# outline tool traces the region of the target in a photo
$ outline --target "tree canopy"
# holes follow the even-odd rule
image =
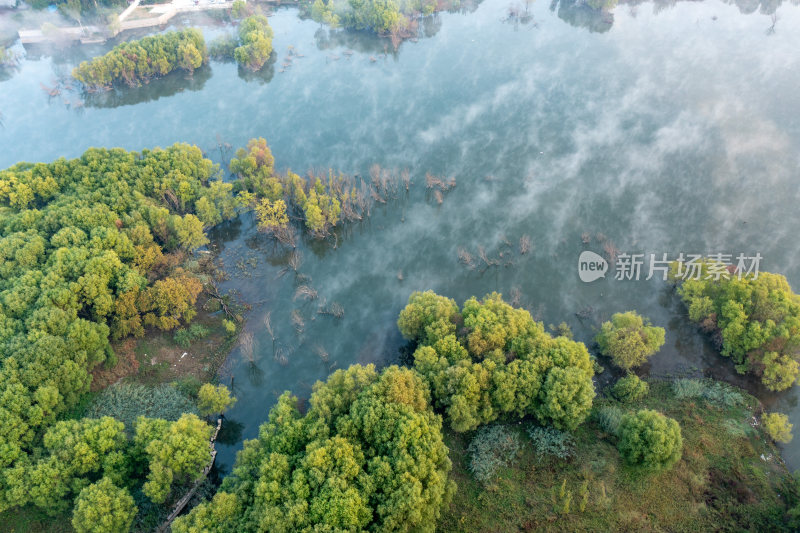
[[[239,40],[238,45],[233,52],[235,60],[241,65],[253,71],[260,70],[267,61],[272,53],[272,45],[273,31],[264,15],[252,15],[241,21],[238,31]]]
[[[208,61],[208,54],[202,33],[198,29],[190,28],[182,31],[174,31],[118,44],[106,54],[83,62],[73,70],[73,76],[89,88],[107,87],[117,83],[124,83],[130,86],[137,86],[151,79],[163,76],[175,70],[182,69],[190,73]]]
[[[619,367],[625,370],[629,370],[646,362],[648,358],[658,351],[665,341],[665,332],[663,328],[651,326],[649,322],[634,311],[622,313],[615,313],[610,320],[602,324],[601,329],[595,339],[602,354],[612,358],[613,362]]]
[[[622,455],[629,463],[642,466],[649,469],[660,470],[672,467],[681,457],[683,444],[680,427],[677,421],[667,417],[657,411],[645,409],[623,415],[620,425],[618,447]]]
[[[441,419],[430,410],[428,385],[412,370],[391,366],[378,375],[373,366],[355,366],[333,373],[326,382],[315,384],[306,414],[301,416],[296,398],[285,392],[271,410],[268,422],[262,425],[257,439],[246,442],[230,475],[212,500],[199,505],[186,516],[175,521],[173,529],[176,533],[209,531],[264,531],[277,532],[306,531],[433,531],[442,506],[447,503],[454,487],[447,479],[450,463],[441,433]]]
[[[699,279],[682,280],[676,276],[677,265],[673,265],[673,277],[679,285],[678,293],[688,309],[689,318],[697,323],[710,334],[723,355],[732,359],[739,373],[750,372],[760,377],[765,386],[771,390],[778,391],[787,389],[795,383],[800,372],[800,296],[794,293],[784,276],[766,272],[759,273],[757,277],[752,274],[742,275],[730,275],[725,269],[724,274],[717,276],[714,272],[720,270],[720,265],[710,260],[703,262]]]
[[[89,390],[91,369],[102,363],[113,365],[116,359],[108,339],[143,334],[145,327],[171,329],[195,316],[194,303],[204,284],[197,276],[175,266],[183,252],[206,242],[202,229],[186,232],[185,222],[196,225],[193,212],[204,198],[213,220],[235,214],[231,187],[217,180],[218,169],[195,147],[177,144],[167,149],[146,150],[139,153],[122,150],[91,149],[75,160],[60,159],[50,164],[21,163],[0,172],[0,418],[4,430],[0,434],[0,510],[29,503],[54,511],[65,510],[84,487],[104,474],[117,484],[124,479],[125,436],[121,424],[109,417],[55,422]]]
[[[81,491],[76,501],[72,524],[77,533],[116,533],[129,530],[137,510],[133,499],[126,489],[117,487],[109,478],[105,477],[98,481],[88,486]]]
[[[496,293],[489,294],[481,301],[470,297],[459,312],[454,301],[428,291],[413,293],[398,320],[398,326],[405,337],[420,344],[414,354],[414,368],[424,376],[430,386],[435,406],[445,412],[452,427],[457,431],[467,431],[502,417],[520,417],[532,415],[542,422],[560,428],[573,429],[588,416],[595,393],[592,381],[593,366],[586,347],[565,337],[551,337],[540,323],[535,322],[526,310],[513,308]]]
[[[326,24],[334,28],[341,27],[359,30],[367,30],[382,34],[401,33],[408,30],[419,16],[426,16],[460,2],[438,2],[431,0],[316,0],[312,3],[310,14],[315,21]]]

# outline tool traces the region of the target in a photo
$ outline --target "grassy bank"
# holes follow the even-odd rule
[[[682,460],[672,469],[660,474],[647,473],[623,463],[615,445],[615,437],[605,434],[593,418],[573,432],[574,448],[571,456],[564,460],[537,453],[525,430],[526,422],[511,425],[519,434],[522,447],[515,461],[487,484],[478,483],[469,471],[470,456],[467,450],[472,434],[446,433],[446,440],[454,466],[451,475],[458,485],[458,491],[437,529],[443,531],[737,531],[747,530],[774,531],[787,529],[785,518],[788,507],[796,498],[794,482],[779,457],[779,452],[757,425],[759,404],[755,398],[739,390],[734,390],[742,401],[736,404],[724,398],[714,401],[701,397],[678,399],[669,382],[652,382],[650,395],[640,401],[623,406],[612,400],[597,398],[595,411],[605,405],[615,404],[630,410],[645,408],[657,409],[681,424],[684,444]],[[569,512],[564,513],[562,486],[573,495]],[[588,493],[585,508],[581,513],[581,487],[585,482]]]

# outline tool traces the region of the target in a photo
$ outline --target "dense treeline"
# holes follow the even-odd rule
[[[451,427],[457,431],[467,431],[502,417],[520,417],[531,415],[544,424],[550,424],[560,429],[574,429],[589,415],[595,393],[592,378],[594,374],[593,363],[584,344],[561,336],[554,338],[545,332],[543,325],[534,321],[526,310],[513,308],[496,293],[486,296],[482,301],[472,298],[466,301],[460,312],[454,301],[429,291],[413,293],[397,322],[403,336],[420,344],[414,353],[414,367],[428,382],[437,408],[444,409]]]
[[[212,501],[200,505],[172,526],[176,533],[214,531],[218,532],[267,531],[276,533],[298,531],[433,531],[442,506],[447,503],[455,487],[447,478],[451,465],[441,434],[441,419],[431,411],[428,387],[415,371],[392,366],[378,374],[372,366],[356,366],[333,373],[326,382],[315,384],[306,415],[299,413],[298,399],[285,392],[270,412],[268,422],[261,426],[258,438],[245,443],[232,472]]]
[[[89,14],[94,14],[102,8],[117,8],[128,5],[126,0],[32,0],[28,2],[34,9],[44,9],[51,5],[55,5],[62,11],[72,16],[77,15],[79,16]]]
[[[681,280],[677,275],[678,264],[673,266],[673,278],[679,283],[678,292],[688,309],[689,317],[710,334],[723,355],[732,359],[739,373],[750,372],[760,376],[765,386],[776,391],[787,389],[795,383],[800,372],[800,296],[794,293],[783,275],[760,272],[757,277],[751,274],[744,275],[730,274],[723,265],[708,259],[703,263],[699,279]]]
[[[163,76],[175,70],[182,69],[191,73],[208,61],[208,55],[202,32],[192,28],[186,30],[170,32],[119,44],[106,54],[83,62],[73,70],[73,76],[90,88],[107,87],[117,83],[124,83],[130,86],[136,86],[151,79]]]
[[[56,422],[58,418],[73,407],[90,386],[92,369],[103,362],[112,365],[116,359],[108,339],[143,334],[145,326],[169,330],[193,317],[195,301],[203,286],[201,279],[179,267],[183,253],[208,242],[202,229],[236,213],[230,185],[217,180],[217,168],[195,147],[177,144],[165,150],[130,152],[119,149],[89,149],[81,158],[44,164],[21,163],[0,172],[0,426],[0,511],[28,503],[56,512],[68,507],[81,489],[101,476],[108,476],[119,486],[130,472],[117,464],[123,458],[114,452],[121,446],[122,424],[111,419]],[[161,464],[150,471],[152,494],[162,494],[172,478],[185,472]],[[139,442],[151,441],[170,428],[158,421]],[[86,443],[81,436],[102,441],[97,444]],[[187,419],[183,424],[197,426],[197,422]]]
[[[441,9],[439,2],[432,0],[401,0],[397,2],[386,0],[314,0],[310,13],[315,21],[329,25],[334,28],[339,26],[358,30],[368,30],[385,34],[403,32],[410,28],[414,19],[420,16],[430,15]],[[455,7],[452,1],[444,7]],[[455,1],[456,6],[461,2]]]

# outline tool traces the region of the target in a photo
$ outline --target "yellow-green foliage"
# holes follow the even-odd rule
[[[792,386],[800,374],[797,347],[800,343],[800,296],[794,293],[784,276],[761,271],[756,280],[752,274],[739,276],[725,273],[715,280],[713,275],[709,276],[709,271],[720,271],[720,264],[708,260],[702,264],[700,279],[690,279],[681,282],[678,291],[688,309],[690,319],[700,324],[704,330],[710,332],[720,347],[723,356],[731,357],[740,373],[752,372],[760,376],[765,386],[772,390],[784,390]],[[675,279],[678,266],[673,264],[672,274]]]
[[[208,57],[203,35],[199,30],[192,28],[184,30],[165,33],[119,44],[106,54],[83,62],[73,70],[73,76],[89,87],[102,87],[121,82],[134,86],[150,79],[163,76],[176,69],[182,69],[191,72],[202,65]]]
[[[447,504],[454,488],[447,478],[451,466],[441,434],[441,419],[430,410],[428,387],[414,371],[393,366],[378,374],[372,365],[336,371],[325,383],[316,383],[306,415],[300,415],[297,399],[285,392],[270,412],[269,421],[262,425],[257,439],[246,442],[230,475],[212,501],[201,505],[174,523],[173,530],[177,533],[208,531],[231,532],[284,531],[433,531],[442,507]]]
[[[789,423],[786,415],[779,413],[769,413],[762,416],[762,423],[765,430],[772,440],[783,443],[788,443],[792,440],[793,436],[791,432],[793,424]]]
[[[162,503],[168,495],[173,482],[184,480],[192,481],[200,477],[203,469],[210,461],[210,438],[213,431],[210,426],[193,414],[185,414],[175,422],[141,417],[137,420],[134,444],[139,452],[147,457],[149,473],[143,487],[143,493],[155,503]]]
[[[560,429],[573,429],[588,416],[595,393],[592,381],[593,367],[589,354],[584,345],[564,337],[553,338],[545,332],[542,324],[535,322],[526,310],[512,308],[496,293],[488,295],[481,302],[472,297],[464,305],[460,315],[455,302],[430,292],[413,293],[397,321],[404,337],[417,341],[420,345],[414,354],[414,366],[429,382],[436,407],[444,410],[452,427],[457,431],[467,431],[506,415],[520,417],[531,415]],[[457,331],[456,325],[462,321],[464,327]]]
[[[30,502],[39,507],[56,510],[69,507],[75,495],[90,481],[74,482],[73,477],[94,477],[116,467],[109,463],[65,467],[30,459],[42,456],[51,431],[62,430],[64,422],[54,425],[58,416],[74,407],[90,386],[90,371],[104,361],[111,365],[115,359],[108,338],[143,334],[145,325],[169,330],[195,315],[194,304],[203,284],[194,276],[166,261],[165,252],[192,247],[205,238],[191,213],[203,197],[221,213],[233,214],[233,199],[228,191],[213,188],[216,168],[196,147],[178,144],[164,150],[127,151],[90,149],[81,158],[44,164],[21,163],[0,172],[0,392],[0,470],[15,474],[0,476],[0,511]],[[113,450],[103,450],[103,462],[116,460]],[[76,455],[89,461],[90,454],[81,452]]]
[[[455,333],[456,329],[452,319],[458,314],[459,310],[455,300],[435,294],[432,290],[422,292],[413,292],[409,298],[408,304],[401,312],[397,321],[400,332],[408,340],[418,340],[424,344],[431,345],[439,339]]]
[[[344,0],[315,0],[311,8],[311,16],[314,20],[331,26],[335,28],[340,26],[360,30],[369,30],[382,34],[403,32],[408,29],[412,19],[422,16],[430,15],[440,9],[446,8],[451,5],[457,5],[461,2],[448,2],[438,3],[433,0],[402,0],[388,2],[384,0],[366,0],[357,2]]]
[[[649,387],[648,383],[642,380],[632,373],[619,379],[613,387],[612,392],[613,396],[624,403],[636,401],[647,395],[649,391]]]
[[[273,32],[266,17],[262,15],[252,15],[241,21],[239,28],[239,45],[234,51],[234,57],[239,64],[253,71],[260,70],[269,58],[272,52],[272,42]]]
[[[202,415],[206,416],[214,414],[222,414],[232,407],[237,402],[236,398],[230,396],[230,391],[223,385],[216,386],[206,383],[198,390],[198,409]]]
[[[669,418],[654,410],[640,410],[637,412],[624,415],[620,424],[618,448],[628,463],[639,465],[649,469],[660,470],[670,468],[681,458],[683,443],[680,427],[676,420]]]
[[[641,365],[665,343],[665,332],[663,328],[651,326],[648,320],[644,319],[634,311],[623,313],[617,313],[613,315],[611,320],[604,323],[595,339],[602,354],[612,358],[613,362],[622,369],[627,370]]]
[[[77,533],[118,533],[128,531],[137,512],[133,499],[127,490],[114,485],[109,478],[104,478],[88,486],[81,491],[76,501],[72,521],[72,525]]]
[[[342,174],[337,176],[331,171],[326,181],[317,176],[305,179],[289,170],[283,177],[274,171],[274,159],[266,141],[262,138],[249,140],[246,148],[240,148],[230,163],[230,170],[238,179],[235,186],[239,193],[238,201],[240,205],[251,207],[255,210],[260,230],[277,233],[288,226],[290,215],[303,220],[305,227],[313,236],[324,237],[341,221],[343,208],[347,206],[355,213],[353,193]]]

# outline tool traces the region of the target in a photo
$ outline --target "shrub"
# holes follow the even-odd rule
[[[503,425],[493,424],[479,428],[469,445],[468,450],[471,457],[470,464],[470,470],[478,481],[486,483],[492,480],[500,468],[509,465],[516,457],[521,446],[518,435]]]
[[[569,433],[548,427],[532,426],[527,430],[537,454],[541,456],[546,455],[550,455],[562,459],[568,458],[572,453],[574,446],[574,441],[572,437]]]
[[[623,403],[627,403],[636,401],[646,396],[649,392],[649,384],[633,374],[629,374],[619,379],[612,389],[613,396]]]
[[[233,335],[236,331],[236,324],[232,321],[227,319],[223,319],[222,324],[223,322],[223,326],[228,334],[229,335]]]
[[[183,376],[171,384],[179,391],[188,397],[194,399],[196,399],[202,384],[199,379],[191,375]]]
[[[672,388],[674,395],[679,399],[697,398],[703,396],[706,386],[702,381],[694,379],[680,379],[673,381]]]
[[[672,382],[672,390],[677,399],[703,398],[710,402],[723,406],[728,405],[741,405],[744,401],[742,394],[729,385],[724,383],[716,382],[710,383],[695,379],[679,379]]]
[[[178,420],[183,413],[197,413],[197,409],[193,401],[185,394],[173,386],[166,384],[153,387],[138,384],[120,383],[107,388],[96,397],[87,409],[85,416],[89,418],[99,418],[103,416],[111,416],[122,422],[129,433],[133,430],[134,423],[139,416],[164,419],[170,421]]]
[[[624,414],[620,426],[618,448],[622,456],[628,463],[642,466],[648,469],[659,470],[670,468],[680,459],[682,452],[682,439],[680,427],[677,421],[653,410],[641,410],[635,413]]]
[[[607,433],[615,436],[619,435],[619,430],[623,415],[623,411],[619,407],[613,406],[604,406],[597,411],[595,416],[598,423],[602,430]]]
[[[181,328],[176,331],[172,339],[182,348],[189,348],[192,342],[207,337],[210,332],[206,327],[200,324],[194,324],[187,328]]]
[[[708,400],[712,402],[723,406],[734,405],[739,405],[744,403],[744,397],[730,386],[724,383],[716,382],[706,387],[702,395]]]
[[[788,443],[792,440],[793,436],[791,432],[793,426],[794,425],[788,422],[788,418],[785,414],[777,413],[770,413],[763,415],[762,420],[763,426],[770,438],[774,441],[784,443]]]
[[[595,339],[602,354],[612,358],[613,362],[622,369],[627,370],[645,363],[665,342],[665,332],[663,328],[651,326],[649,320],[645,319],[633,311],[618,313],[613,315],[611,320],[604,323]]]

